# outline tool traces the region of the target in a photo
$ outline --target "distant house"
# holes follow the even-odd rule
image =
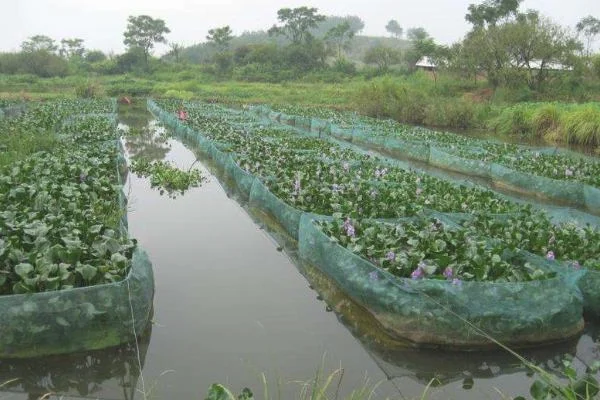
[[[542,66],[542,60],[531,60],[529,63],[529,67],[523,62],[517,62],[513,60],[511,63],[512,66],[518,68],[528,68],[535,70],[539,70],[543,67],[545,69],[549,71],[572,71],[574,67],[564,65],[558,62],[546,61],[545,60]]]
[[[434,71],[437,66],[436,65],[428,56],[423,56],[415,65],[416,69],[421,69],[427,71]]]

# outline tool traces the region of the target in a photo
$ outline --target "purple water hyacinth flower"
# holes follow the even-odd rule
[[[419,266],[411,274],[411,278],[414,280],[422,279],[425,275],[425,273],[424,269]]]
[[[452,284],[458,286],[462,286],[462,281],[460,279],[456,278],[455,277],[452,281]]]
[[[79,177],[81,183],[83,183],[87,178],[87,174],[83,172],[82,172]]]
[[[342,167],[344,170],[344,171],[348,172],[350,168],[350,164],[346,161],[342,163]]]
[[[375,172],[375,177],[377,178],[381,177],[381,171],[378,169],[376,169]]]
[[[343,225],[343,229],[344,229],[348,237],[355,237],[355,229],[351,222],[350,218],[347,218],[344,223]]]
[[[571,267],[576,270],[580,270],[582,268],[579,262],[578,261],[574,261],[571,263]]]
[[[343,227],[345,229],[347,229],[348,226],[351,226],[351,222],[350,218],[346,218],[344,222]]]
[[[572,170],[568,168],[565,171],[565,176],[569,177],[573,176],[573,170]]]
[[[346,230],[347,236],[351,237],[355,237],[355,228],[351,225],[349,226],[348,226]]]
[[[332,187],[332,191],[335,192],[339,192],[340,190],[340,186],[337,184],[333,184]]]
[[[419,270],[420,269],[424,269],[426,267],[426,263],[424,261],[420,261],[418,265]]]
[[[371,198],[375,198],[377,195],[377,191],[374,189],[373,188],[370,192],[370,196]]]
[[[393,251],[389,251],[386,255],[386,260],[391,261],[393,261],[392,262],[396,260],[396,255]]]
[[[555,260],[555,255],[553,251],[548,251],[546,255],[546,259],[551,261]]]
[[[373,271],[369,273],[369,278],[374,281],[377,281],[379,278],[378,273],[377,271]]]
[[[452,267],[446,267],[443,273],[443,276],[447,279],[449,280],[453,278],[453,271]]]

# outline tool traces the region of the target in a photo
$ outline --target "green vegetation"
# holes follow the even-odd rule
[[[141,177],[150,178],[150,183],[152,188],[157,188],[161,195],[167,193],[169,197],[174,198],[179,194],[182,195],[190,188],[200,186],[204,178],[198,169],[190,169],[187,171],[182,171],[169,163],[164,161],[149,161],[145,159],[138,159],[133,161],[131,168],[132,172]]]
[[[0,277],[0,294],[6,294],[48,291],[113,282],[124,279],[130,268],[135,242],[120,233],[120,220],[124,210],[120,203],[120,191],[118,171],[119,150],[116,141],[116,125],[113,117],[94,116],[86,117],[78,113],[113,112],[114,103],[106,101],[65,101],[31,106],[31,110],[16,119],[9,119],[2,136],[3,140],[8,137],[8,151],[3,153],[0,175],[1,208],[0,217],[0,263],[2,270]],[[15,146],[23,137],[25,145]]]

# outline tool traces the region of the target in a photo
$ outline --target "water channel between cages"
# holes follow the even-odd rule
[[[127,344],[116,349],[22,361],[0,360],[0,383],[18,379],[0,388],[0,399],[37,399],[49,392],[54,394],[44,398],[153,399],[203,399],[211,383],[222,382],[238,392],[245,386],[253,388],[257,399],[263,398],[262,373],[267,377],[270,398],[298,399],[304,385],[322,368],[321,374],[328,375],[339,368],[344,368],[339,398],[363,386],[367,376],[371,386],[378,384],[373,398],[419,399],[431,379],[436,376],[440,383],[429,390],[427,399],[499,399],[505,396],[526,395],[533,380],[515,358],[503,352],[455,353],[436,350],[412,350],[392,345],[365,314],[314,269],[294,261],[293,250],[288,253],[232,198],[203,164],[197,162],[194,153],[177,140],[161,138],[159,126],[148,112],[122,114],[121,123],[141,132],[125,137],[124,144],[129,158],[141,157],[172,162],[182,169],[197,167],[210,179],[201,186],[173,199],[150,188],[148,180],[130,174],[125,190],[129,200],[129,232],[148,253],[153,264],[156,286],[153,323],[137,344]],[[565,353],[575,356],[575,365],[580,368],[599,358],[596,342],[599,337],[596,326],[588,326],[585,334],[576,342],[524,351],[525,356],[547,368],[558,368]],[[337,388],[339,373],[331,387]]]

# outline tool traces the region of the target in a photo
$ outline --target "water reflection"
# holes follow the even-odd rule
[[[144,159],[150,161],[159,161],[165,158],[171,148],[168,142],[168,137],[165,136],[164,132],[156,121],[150,121],[145,125],[141,126],[127,125],[119,125],[125,133],[125,146],[129,154],[132,159]]]
[[[140,375],[140,364],[143,369],[151,336],[152,324],[149,324],[146,330],[138,339],[138,343],[133,342],[124,344],[114,348],[70,354],[18,360],[0,360],[0,379],[2,392],[21,393],[26,393],[29,399],[47,398],[48,394],[54,394],[62,396],[72,396],[98,398],[101,392],[103,398],[117,398],[127,400],[133,400]]]
[[[408,377],[422,384],[427,384],[433,380],[435,385],[445,385],[451,382],[462,380],[470,381],[474,378],[490,378],[517,372],[527,372],[527,370],[517,358],[504,350],[477,352],[455,352],[436,349],[415,349],[410,343],[391,337],[382,331],[373,317],[341,291],[332,281],[315,267],[296,260],[301,271],[328,306],[360,342],[389,379]],[[541,347],[519,350],[518,353],[535,364],[549,371],[557,372],[556,368],[560,366],[565,355],[579,358],[578,345],[582,340],[572,340],[567,342]],[[598,355],[589,357],[590,350],[588,345],[584,352],[587,358],[592,359]],[[589,333],[586,337],[592,341]]]
[[[147,110],[145,101],[141,99],[134,99],[133,105],[121,105],[119,108],[119,127],[123,133],[125,138],[125,145],[130,157],[134,159],[142,158],[149,161],[158,161],[163,160],[171,149],[166,132]]]

